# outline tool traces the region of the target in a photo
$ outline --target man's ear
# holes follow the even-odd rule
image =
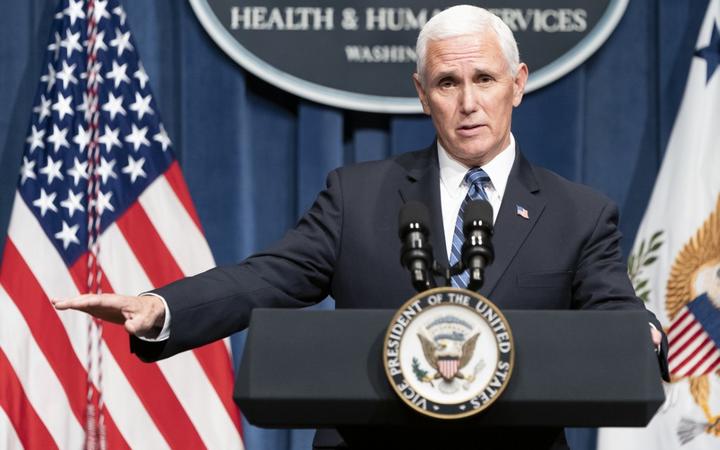
[[[520,63],[518,67],[517,75],[515,76],[513,90],[513,106],[518,107],[522,100],[524,93],[525,87],[528,77],[528,66],[524,63]]]
[[[430,115],[430,110],[426,93],[423,87],[418,74],[414,73],[412,77],[415,88],[417,92],[418,97],[422,105],[423,111],[425,114]]]

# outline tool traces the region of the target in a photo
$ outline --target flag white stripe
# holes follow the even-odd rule
[[[112,224],[106,229],[101,238],[101,246],[102,250],[99,256],[100,263],[107,278],[113,288],[118,291],[125,292],[131,295],[136,295],[153,288],[152,283],[145,273],[140,267],[140,264],[128,244],[120,229],[116,224]]]
[[[9,235],[44,291],[54,298],[69,298],[80,294],[63,261],[21,198],[16,195]],[[103,365],[105,381],[103,388],[103,394],[107,408],[121,433],[132,448],[169,448],[152,420],[122,372],[113,356],[103,347]],[[72,311],[65,311],[58,314],[77,356],[83,365],[86,360],[88,338],[87,334],[89,315]],[[111,253],[109,248],[104,248],[104,252]]]
[[[4,409],[0,407],[0,448],[7,450],[25,450],[11,422]]]
[[[174,392],[204,443],[210,448],[243,448],[240,436],[225,408],[193,352],[184,352],[157,363],[166,380]],[[122,233],[117,226],[113,225],[103,234],[102,247],[114,249],[113,253],[101,252],[100,259],[105,275],[112,286],[122,286],[123,291],[140,292],[150,289],[151,282],[138,261]],[[208,414],[208,411],[217,411],[217,414]],[[165,220],[173,222],[171,216]]]
[[[157,178],[140,196],[139,201],[161,238],[185,276],[193,275],[214,267],[214,260],[205,238],[163,175]]]
[[[14,369],[29,401],[59,448],[78,449],[84,445],[84,432],[82,426],[72,413],[70,404],[64,390],[55,373],[31,334],[30,329],[21,313],[4,288],[0,284],[0,317],[6,320],[0,330],[0,346]],[[42,385],[42,389],[32,388]]]

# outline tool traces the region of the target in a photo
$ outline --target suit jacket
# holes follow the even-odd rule
[[[319,301],[330,295],[335,299],[337,308],[397,308],[414,294],[407,271],[399,262],[401,244],[397,232],[398,212],[404,203],[413,200],[426,204],[431,213],[431,239],[435,257],[442,265],[447,265],[440,201],[437,149],[435,145],[425,150],[403,154],[387,160],[364,163],[337,169],[329,174],[326,187],[297,225],[272,247],[236,265],[215,268],[199,275],[178,281],[153,291],[166,299],[171,313],[171,332],[168,341],[153,344],[131,338],[131,348],[142,360],[153,361],[222,338],[246,327],[253,307],[303,307]],[[495,261],[486,269],[484,285],[480,292],[503,309],[644,309],[644,305],[635,295],[619,251],[618,209],[610,200],[587,187],[568,181],[550,171],[531,165],[518,150],[508,181],[494,230]],[[528,210],[529,219],[517,215],[516,205]],[[650,313],[649,320],[661,331],[658,321]]]
[[[338,169],[329,174],[326,187],[297,225],[272,247],[236,265],[216,268],[196,276],[178,281],[154,291],[166,299],[171,313],[170,339],[159,343],[149,343],[131,337],[131,348],[142,360],[153,361],[221,338],[246,328],[253,307],[303,307],[319,301],[331,294],[338,308],[397,308],[414,294],[408,272],[400,263],[401,242],[398,237],[398,213],[404,203],[413,200],[423,202],[431,212],[431,241],[437,261],[447,266],[447,259],[440,202],[437,149],[434,145],[426,150],[403,154],[388,160],[364,163]],[[570,182],[547,170],[532,166],[518,150],[508,181],[494,229],[495,261],[486,270],[482,293],[503,309],[644,309],[644,305],[635,295],[619,250],[618,209],[610,200],[586,187]],[[508,436],[515,436],[523,448],[567,448],[561,428],[535,430],[532,434],[497,432],[495,441],[485,431],[486,443],[503,442],[503,447],[509,444]],[[318,433],[316,441],[336,442],[337,434]],[[660,358],[663,373],[667,377],[666,349],[666,340]],[[517,204],[529,211],[527,220],[517,214]],[[661,331],[660,323],[648,312],[650,321]]]

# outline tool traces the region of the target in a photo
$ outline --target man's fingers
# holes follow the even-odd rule
[[[121,324],[125,322],[126,318],[124,314],[128,308],[131,308],[130,301],[131,297],[126,297],[114,294],[84,294],[71,299],[60,300],[56,299],[51,300],[55,308],[59,310],[63,310],[72,309],[85,312],[97,318],[115,323]]]
[[[159,298],[151,296],[139,297],[126,296],[115,294],[85,294],[71,299],[63,300],[51,299],[54,306],[59,310],[73,309],[87,313],[97,318],[118,324],[122,324],[129,333],[140,336],[149,336],[157,332],[156,327],[162,327],[165,311],[163,303]]]
[[[127,320],[125,321],[124,326],[127,332],[134,335],[141,331],[142,331],[142,321],[136,316],[132,316]]]
[[[69,299],[50,299],[56,309],[62,310],[71,309],[83,309],[103,306],[104,307],[115,307],[122,308],[122,303],[124,303],[117,298],[121,296],[109,294],[85,294]]]

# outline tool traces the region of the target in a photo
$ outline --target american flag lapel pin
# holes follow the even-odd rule
[[[529,215],[528,210],[523,207],[519,205],[516,205],[516,214],[521,217],[527,220],[529,220]]]

